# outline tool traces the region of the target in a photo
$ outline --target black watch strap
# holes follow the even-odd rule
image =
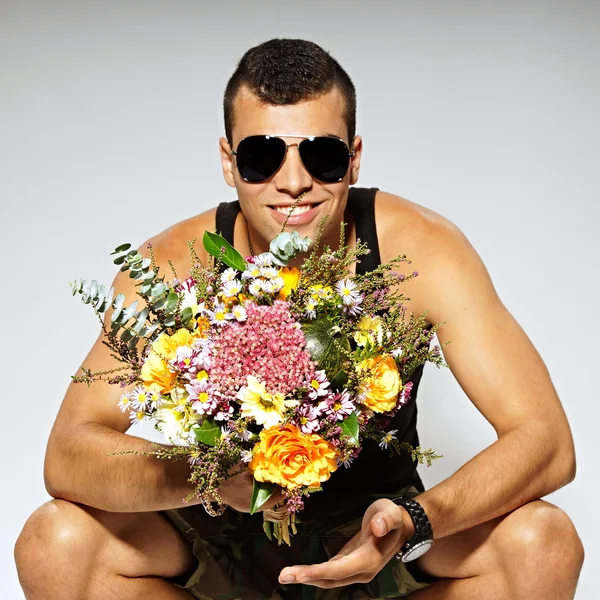
[[[408,553],[419,544],[433,540],[433,534],[431,525],[427,516],[422,506],[417,500],[401,497],[391,500],[396,504],[406,509],[412,520],[415,528],[415,533],[403,546],[397,556],[399,558]]]

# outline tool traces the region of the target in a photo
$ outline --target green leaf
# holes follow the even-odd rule
[[[247,267],[247,263],[241,254],[224,238],[220,235],[205,230],[203,238],[203,245],[207,252],[213,256],[221,259],[224,264],[239,271],[244,271]]]
[[[193,431],[197,440],[202,443],[209,446],[216,446],[221,437],[221,430],[219,425],[211,418],[206,418],[200,427],[194,427]]]
[[[152,270],[150,270],[143,275],[143,280],[147,282],[151,282],[155,276],[155,272]]]
[[[131,248],[131,244],[129,243],[125,243],[120,245],[114,250],[114,252],[110,255],[127,251],[128,250]]]
[[[127,342],[131,340],[134,336],[134,334],[129,330],[125,330],[121,335],[121,337],[122,341]]]
[[[151,288],[151,284],[147,283],[145,283],[141,285],[140,290],[140,294],[144,295],[148,295],[148,292],[149,294]]]
[[[124,262],[126,258],[126,255],[121,255],[114,259],[113,263],[117,265],[122,265]]]
[[[140,334],[140,332],[146,323],[146,319],[149,313],[149,308],[144,308],[136,317],[136,322],[132,329],[136,334]]]
[[[335,391],[341,391],[348,381],[348,377],[346,373],[341,369],[332,379],[330,383],[330,388]]]
[[[151,304],[154,310],[159,310],[163,308],[166,303],[166,301],[164,298],[160,298]]]
[[[183,325],[185,325],[189,322],[193,315],[193,311],[191,307],[186,307],[181,313],[180,317]]]
[[[254,514],[261,506],[265,504],[269,499],[277,490],[278,486],[272,483],[266,482],[259,482],[255,480],[254,481],[251,502],[250,514]]]
[[[354,412],[341,422],[341,427],[344,435],[348,437],[350,444],[359,444],[359,429],[358,416],[356,412]]]
[[[167,312],[171,312],[176,306],[179,300],[179,296],[176,292],[172,291],[168,295],[164,309]]]
[[[118,294],[115,299],[113,303],[113,307],[115,310],[119,310],[123,308],[125,300],[125,295],[123,294]]]
[[[121,323],[124,324],[132,317],[136,310],[137,309],[138,301],[136,300],[128,307],[124,310],[123,311],[120,320]]]
[[[151,295],[154,297],[160,296],[166,291],[167,287],[164,283],[160,282],[152,286]]]

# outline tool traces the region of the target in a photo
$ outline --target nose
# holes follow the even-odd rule
[[[302,193],[311,189],[313,184],[313,178],[305,168],[299,155],[298,144],[289,144],[287,150],[283,165],[281,167],[274,177],[273,181],[279,192],[288,194],[294,198],[298,197]]]

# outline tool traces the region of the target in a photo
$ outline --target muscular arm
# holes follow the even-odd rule
[[[109,453],[127,450],[154,451],[152,444],[145,440],[125,434],[130,424],[128,416],[119,410],[117,403],[124,390],[118,386],[99,381],[89,387],[82,383],[70,384],[51,433],[47,449],[44,472],[47,490],[52,496],[113,512],[148,511],[179,507],[192,488],[187,482],[189,467],[185,461],[158,460],[152,457],[134,456],[110,456]],[[186,240],[200,236],[204,229],[213,227],[215,213],[211,212],[175,226],[152,240],[159,265],[169,278],[168,258],[173,260],[181,277],[188,269]],[[117,364],[100,336],[83,362],[84,366],[94,371],[114,368]],[[116,293],[125,293],[127,305],[137,298],[134,283],[126,274],[119,274],[113,283]]]
[[[539,498],[570,482],[575,474],[574,448],[569,425],[544,363],[525,333],[499,299],[483,263],[464,235],[453,225],[441,218],[429,221],[424,227],[418,269],[420,274],[411,295],[418,296],[419,310],[430,309],[428,317],[431,322],[448,322],[438,332],[439,342],[451,341],[444,350],[445,359],[463,390],[496,431],[498,440],[473,458],[449,478],[419,496],[432,524],[435,537],[443,537],[474,526],[506,513],[533,499]]]

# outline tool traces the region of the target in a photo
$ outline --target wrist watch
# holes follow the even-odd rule
[[[432,528],[428,518],[423,508],[417,500],[400,497],[392,500],[395,504],[404,508],[410,516],[413,522],[415,529],[414,535],[408,540],[405,543],[396,555],[396,559],[400,560],[405,563],[417,559],[426,553],[434,544]]]

